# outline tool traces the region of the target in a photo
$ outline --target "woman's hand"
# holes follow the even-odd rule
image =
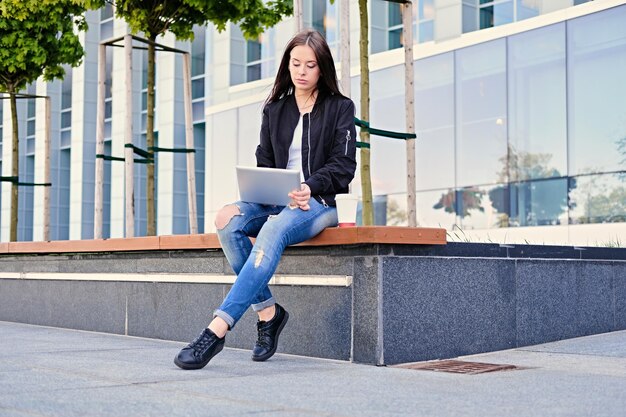
[[[306,211],[310,209],[309,202],[311,195],[311,191],[308,185],[302,182],[300,190],[293,190],[290,194],[289,192],[289,196],[292,200],[292,203],[288,204],[291,209],[299,208],[302,210]]]

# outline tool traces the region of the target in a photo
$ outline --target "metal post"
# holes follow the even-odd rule
[[[184,100],[185,119],[186,145],[186,149],[194,149],[194,138],[192,114],[191,79],[191,75],[190,54],[186,52],[183,56],[183,82],[184,86],[183,90]],[[195,153],[189,152],[186,155],[187,160],[188,206],[190,234],[198,234],[197,215],[196,190],[195,165]]]

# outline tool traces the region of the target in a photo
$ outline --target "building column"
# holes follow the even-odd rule
[[[124,145],[126,113],[126,98],[125,71],[126,65],[125,61],[124,48],[113,48],[112,83],[112,99],[111,151],[113,157],[123,157],[125,149]],[[111,161],[112,166],[111,173],[111,201],[110,238],[116,238],[125,237],[125,175],[123,162]],[[141,127],[141,50],[133,50],[133,84],[132,88],[133,102],[133,143],[138,143]],[[124,21],[114,20],[114,37],[123,36],[128,33],[127,25]],[[137,225],[137,213],[135,209],[135,217]],[[136,193],[139,188],[135,187]],[[137,195],[134,200],[137,201]]]
[[[95,162],[97,87],[99,31],[94,30],[78,33],[85,52],[82,65],[73,69],[72,90],[72,119],[71,142],[70,195],[70,203],[69,238],[73,240],[93,238],[94,224]],[[86,13],[86,18],[90,28],[99,28],[99,11],[91,11]]]
[[[167,52],[157,52],[157,86],[156,93],[157,99],[155,128],[158,132],[158,146],[165,148],[186,148],[185,135],[182,69],[182,57],[179,53]],[[188,225],[184,220],[188,215],[187,205],[186,158],[185,154],[179,153],[163,152],[158,154],[158,163],[155,171],[158,178],[156,194],[157,198],[157,234],[164,235],[188,233]],[[169,33],[158,39],[158,42],[178,49],[190,50],[190,42],[176,42],[174,35]]]

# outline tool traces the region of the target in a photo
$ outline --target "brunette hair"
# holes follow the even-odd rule
[[[330,49],[322,34],[315,30],[307,29],[296,34],[288,43],[285,48],[279,67],[272,90],[265,104],[272,103],[293,92],[295,87],[292,81],[289,69],[290,53],[297,46],[307,45],[313,49],[320,71],[320,77],[317,84],[318,94],[320,98],[333,94],[342,95],[339,89],[334,62]]]

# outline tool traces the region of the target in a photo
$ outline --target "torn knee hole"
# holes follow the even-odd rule
[[[215,225],[218,230],[222,230],[229,224],[233,217],[237,216],[242,215],[238,206],[236,205],[229,205],[221,209],[218,213],[215,220]]]
[[[255,258],[255,262],[254,267],[257,268],[259,267],[263,259],[264,253],[264,252],[261,248],[257,253]]]

